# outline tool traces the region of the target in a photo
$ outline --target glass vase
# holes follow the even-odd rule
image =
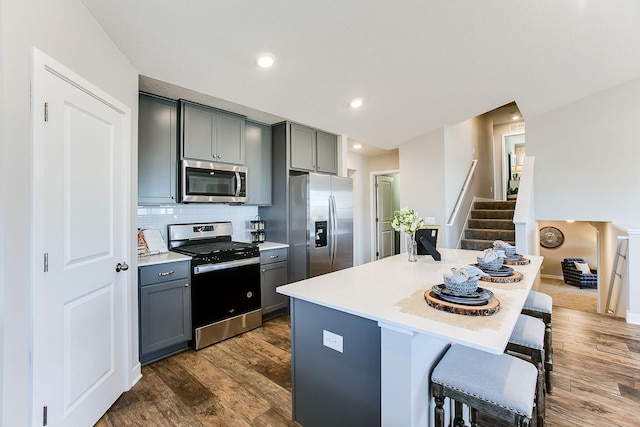
[[[417,244],[415,240],[415,231],[414,233],[408,234],[407,235],[407,243],[408,261],[411,262],[416,262],[417,260]]]

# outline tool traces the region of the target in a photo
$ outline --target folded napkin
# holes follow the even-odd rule
[[[493,243],[493,249],[497,251],[502,251],[504,255],[510,256],[511,255],[515,254],[516,248],[516,247],[508,243],[501,240],[495,240]]]
[[[477,258],[478,262],[485,264],[494,261],[499,258],[504,258],[505,254],[504,250],[497,250],[490,248],[489,249],[485,249],[482,256],[478,256]]]
[[[513,246],[507,242],[505,242],[501,240],[495,240],[493,243],[493,248],[496,249],[500,249],[504,250],[510,248],[514,247]]]
[[[463,265],[465,266],[451,268],[451,271],[444,274],[443,273],[443,277],[449,280],[454,283],[458,284],[470,279],[477,278],[481,276],[488,276],[488,274],[484,272],[480,269],[474,266],[468,265]]]

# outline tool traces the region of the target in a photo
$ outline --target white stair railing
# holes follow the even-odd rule
[[[472,162],[463,185],[461,189],[455,205],[453,210],[446,225],[449,226],[453,226],[465,198],[469,189],[475,170],[478,160],[474,159]]]

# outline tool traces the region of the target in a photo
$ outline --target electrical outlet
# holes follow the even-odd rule
[[[343,338],[342,336],[323,329],[323,345],[341,353],[343,353]]]
[[[435,217],[425,217],[424,220],[424,225],[434,225],[435,223]]]

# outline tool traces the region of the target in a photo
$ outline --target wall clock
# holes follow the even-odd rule
[[[564,235],[557,227],[547,226],[540,229],[540,243],[542,247],[552,249],[556,248],[562,245],[564,239]]]

